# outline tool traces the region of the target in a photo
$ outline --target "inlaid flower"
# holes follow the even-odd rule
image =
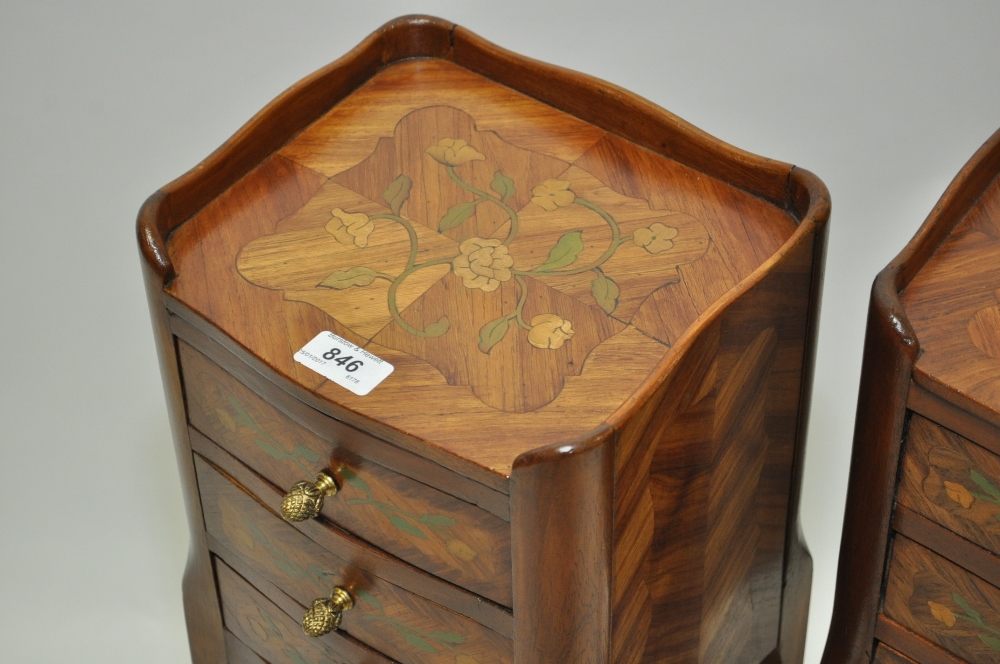
[[[572,204],[576,198],[575,194],[570,188],[571,182],[553,179],[549,179],[534,187],[532,191],[533,196],[531,201],[548,211],[553,211],[561,207],[566,207]]]
[[[975,499],[971,492],[963,484],[945,481],[944,484],[948,497],[954,502],[966,509],[970,508]]]
[[[369,236],[374,229],[374,224],[365,213],[349,213],[340,208],[336,208],[331,211],[333,217],[326,225],[325,229],[341,243],[347,245],[353,244],[362,248],[367,246]]]
[[[497,239],[486,239],[474,237],[462,242],[459,247],[461,253],[452,260],[453,272],[463,279],[464,286],[468,288],[478,288],[487,292],[495,291],[501,283],[510,280],[512,276],[513,257],[509,255],[508,248]]]
[[[221,424],[232,433],[236,433],[238,429],[238,425],[230,413],[222,408],[216,408],[216,414]]]
[[[955,626],[957,618],[955,614],[947,607],[932,601],[927,602],[933,617],[944,624],[949,628]]]
[[[558,349],[569,339],[574,335],[571,322],[551,313],[535,315],[531,321],[531,328],[527,335],[529,343],[538,348]]]
[[[446,548],[451,554],[465,561],[472,561],[478,554],[467,544],[464,541],[456,539],[449,539],[446,544]]]
[[[448,138],[442,138],[435,144],[426,149],[426,153],[440,163],[446,166],[460,166],[472,161],[485,160],[485,156],[462,139]]]
[[[678,234],[678,230],[672,227],[666,226],[660,223],[654,223],[647,227],[638,229],[633,234],[633,242],[638,246],[643,248],[651,254],[654,254],[671,249],[674,245],[673,240]]]

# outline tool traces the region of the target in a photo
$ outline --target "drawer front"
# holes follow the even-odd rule
[[[899,495],[899,503],[954,532],[991,551],[1000,554],[1000,459],[977,445],[915,413],[911,420],[904,459],[903,474]]]
[[[376,464],[347,454],[288,417],[193,348],[181,342],[181,357],[190,423],[280,489],[286,490],[299,481],[314,479],[319,470],[331,470],[341,487],[338,494],[324,500],[322,515],[353,534],[418,567],[505,606],[511,606],[510,524],[489,512]]]
[[[227,629],[224,635],[226,646],[227,664],[268,664],[262,658],[248,646],[241,641],[230,631]]]
[[[498,664],[512,661],[512,644],[510,640],[476,622],[384,580],[370,570],[361,568],[335,555],[283,520],[201,458],[195,458],[208,532],[256,573],[305,607],[315,599],[328,596],[335,585],[347,588],[355,599],[355,607],[344,613],[341,631],[404,664]]]
[[[875,656],[873,660],[873,664],[918,664],[915,661],[895,651],[884,644],[878,644]]]
[[[894,543],[883,611],[887,617],[967,662],[986,664],[1000,662],[1000,590],[929,550],[898,534]]]
[[[219,558],[214,559],[222,605],[224,623],[227,629],[252,651],[269,662],[297,664],[391,664],[390,660],[355,643],[335,632],[319,638],[307,637],[298,622],[263,595]],[[239,653],[238,644],[226,644],[230,655]]]

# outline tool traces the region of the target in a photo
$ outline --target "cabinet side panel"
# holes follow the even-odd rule
[[[785,558],[796,461],[801,452],[799,425],[805,342],[808,326],[814,267],[814,235],[809,234],[776,261],[770,273],[729,307],[716,322],[705,329],[666,384],[652,414],[643,411],[625,426],[620,437],[615,536],[615,650],[620,662],[760,662],[778,649],[786,577]],[[653,531],[646,561],[624,548],[636,545],[627,535],[642,502],[628,496],[645,485],[651,500]],[[643,614],[626,602],[641,599],[644,586],[628,576],[644,577],[651,604],[648,633],[642,660],[632,659],[642,629],[633,617]],[[808,604],[809,573],[795,576],[797,603],[790,609],[804,613]],[[629,474],[647,472],[648,482]],[[622,562],[631,557],[636,560],[628,570]],[[799,562],[809,557],[804,549],[798,552]],[[805,621],[795,621],[792,627],[803,630]]]
[[[887,269],[876,279],[869,309],[843,533],[841,542],[834,609],[822,664],[870,661],[873,655],[876,618],[879,606],[905,417],[905,403],[917,345],[896,296],[893,273]]]
[[[710,396],[715,380],[715,357],[718,346],[718,325],[713,325],[702,334],[650,401],[621,429],[616,450],[615,475],[615,517],[613,561],[613,661],[619,664],[641,662],[649,642],[655,660],[697,650],[702,586],[706,492],[699,475],[701,444],[711,433],[713,402]],[[671,459],[680,469],[660,468],[651,476],[652,457],[666,440]],[[663,615],[674,615],[674,620],[664,621]]]
[[[207,544],[205,527],[187,426],[182,388],[174,338],[169,329],[168,314],[162,301],[162,280],[144,260],[142,265],[169,415],[174,438],[191,537],[188,558],[182,584],[185,615],[193,664],[213,664],[226,661],[226,649],[222,618],[211,561]]]
[[[815,235],[808,236],[791,248],[760,283],[735,302],[724,315],[720,337],[718,390],[712,440],[713,457],[709,495],[709,517],[701,655],[700,661],[759,662],[778,647],[782,609],[782,590],[786,582],[785,551],[791,500],[796,458],[801,454],[799,428],[806,334],[808,326],[813,277]],[[792,610],[806,613],[810,574],[798,577],[806,600]]]
[[[540,664],[554,662],[572,662],[576,664],[604,664],[609,660],[610,637],[611,543],[614,431],[604,425],[592,437],[522,455],[515,461],[511,481],[511,508],[514,615],[514,661],[518,664]]]

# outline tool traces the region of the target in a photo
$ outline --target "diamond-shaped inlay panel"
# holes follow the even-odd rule
[[[507,412],[529,412],[557,398],[567,376],[579,375],[593,348],[624,330],[650,294],[665,285],[683,281],[677,267],[700,260],[713,244],[705,225],[687,213],[651,208],[647,201],[623,195],[578,166],[509,143],[494,132],[477,130],[473,116],[445,105],[410,111],[396,126],[392,136],[380,139],[369,157],[327,181],[301,209],[279,222],[273,232],[245,244],[236,260],[239,273],[254,285],[283,292],[285,298],[315,305],[360,337],[423,359],[439,370],[451,385],[467,385],[485,405]]]

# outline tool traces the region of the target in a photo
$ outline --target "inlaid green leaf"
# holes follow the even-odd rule
[[[217,417],[222,425],[231,432],[234,433],[238,430],[238,426],[230,413],[222,408],[216,408],[215,410]]]
[[[240,401],[231,395],[227,395],[227,400],[236,412],[239,420],[244,423],[250,426],[256,426],[255,423],[243,406]]]
[[[360,266],[356,266],[344,271],[341,270],[335,271],[318,284],[318,287],[323,287],[341,290],[356,286],[367,286],[374,282],[378,275],[376,271],[366,267]]]
[[[492,347],[501,341],[508,331],[510,318],[505,316],[485,324],[481,329],[479,335],[479,349],[484,353],[488,353]]]
[[[476,207],[480,201],[476,200],[477,201],[461,202],[451,207],[445,215],[441,219],[439,223],[439,231],[444,232],[459,226],[475,214]]]
[[[981,625],[984,624],[982,615],[972,608],[972,606],[956,593],[952,593],[952,597],[953,599],[967,615],[970,618]]]
[[[516,193],[516,189],[514,181],[498,169],[495,173],[491,183],[491,187],[496,193],[500,195],[501,199],[505,202]]]
[[[301,576],[301,572],[287,561],[279,557],[273,557],[272,561],[276,568],[291,578],[297,578]]]
[[[314,564],[310,564],[307,568],[307,573],[316,579],[321,580],[334,576],[333,572],[328,571],[321,568]]]
[[[450,327],[450,321],[447,317],[443,317],[436,322],[426,326],[426,327],[423,331],[425,337],[432,338],[444,335]]]
[[[261,617],[269,626],[273,634],[279,638],[283,639],[283,635],[281,631],[270,616],[262,609],[258,607],[258,613]]]
[[[551,250],[546,261],[535,270],[544,271],[557,269],[565,267],[573,263],[585,247],[582,238],[582,231],[573,231],[563,235]]]
[[[361,490],[370,495],[370,486],[352,470],[345,466],[341,468],[341,475],[345,482]]]
[[[290,647],[290,649],[284,649],[283,652],[290,660],[294,664],[310,664],[310,662],[304,658],[300,652],[296,649],[294,647]]]
[[[415,537],[426,539],[427,537],[423,530],[397,514],[388,510],[382,509],[383,513],[387,516],[392,524],[398,529]]]
[[[465,637],[457,634],[438,631],[437,631],[427,634],[428,638],[437,641],[452,644],[461,644],[466,641]]]
[[[620,289],[616,282],[605,275],[600,268],[595,268],[596,277],[591,283],[592,294],[596,301],[605,313],[611,315],[617,307],[620,294]]]
[[[436,653],[437,651],[432,645],[419,636],[410,632],[405,632],[403,635],[406,641],[412,645],[428,653]]]
[[[244,524],[252,534],[255,539],[266,545],[270,545],[270,541],[266,534],[262,531],[258,525],[248,518],[244,516],[242,520]]]
[[[412,185],[411,179],[405,175],[401,174],[386,188],[382,195],[389,206],[393,214],[399,215],[401,208],[408,198]]]
[[[300,444],[294,448],[293,454],[307,462],[314,463],[319,461],[320,457],[315,451],[310,448]]]
[[[456,522],[454,518],[445,515],[435,514],[423,514],[419,520],[424,523],[447,527],[455,526]]]
[[[1000,490],[989,481],[986,477],[976,470],[971,470],[970,475],[971,479],[985,492],[994,498],[1000,500]]]
[[[383,607],[380,601],[372,595],[367,590],[357,590],[356,593],[360,600],[374,607],[379,611],[383,611]]]
[[[255,443],[260,449],[273,458],[277,460],[283,460],[287,458],[288,454],[282,450],[277,449],[270,441],[262,437],[256,436],[253,439]]]
[[[981,633],[977,635],[980,640],[986,645],[992,649],[996,651],[1000,652],[1000,640],[996,637]]]

